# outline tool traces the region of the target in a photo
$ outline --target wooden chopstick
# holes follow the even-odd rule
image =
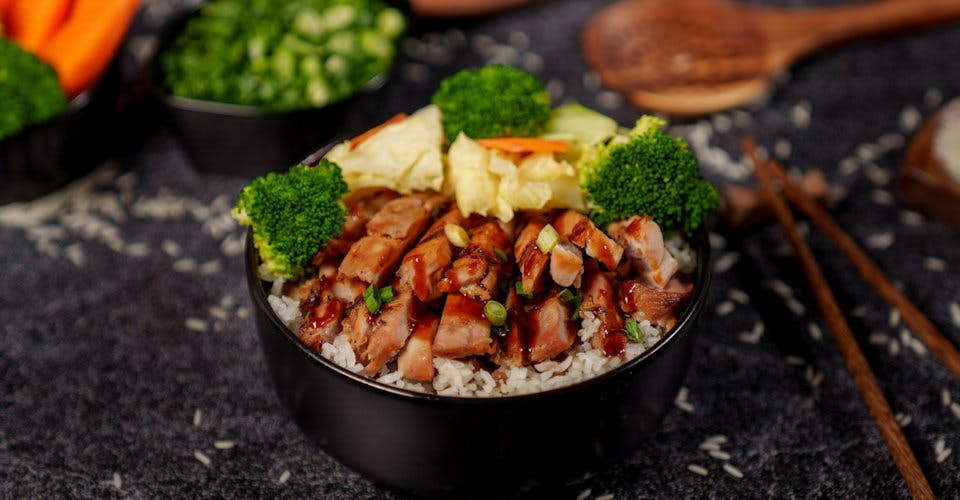
[[[960,353],[953,345],[919,309],[890,281],[882,271],[857,244],[830,216],[822,207],[808,197],[790,180],[781,166],[775,162],[768,160],[767,165],[770,171],[775,174],[783,186],[786,197],[801,213],[833,242],[862,276],[888,304],[900,311],[903,320],[910,328],[927,346],[930,351],[960,380]]]
[[[760,183],[762,192],[773,210],[776,218],[786,234],[804,271],[806,279],[827,324],[831,331],[849,370],[911,494],[915,498],[934,498],[932,490],[899,426],[894,419],[893,413],[879,386],[840,309],[826,279],[809,248],[797,232],[794,219],[784,198],[773,185],[777,177],[760,157],[752,140],[744,138],[741,146],[753,160],[757,177]]]

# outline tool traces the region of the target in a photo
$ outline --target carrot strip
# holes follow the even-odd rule
[[[55,33],[65,22],[72,6],[72,0],[12,0],[4,11],[5,26],[9,29],[9,36],[25,49],[32,52],[36,50],[53,37]]]
[[[559,153],[563,153],[569,151],[570,147],[569,143],[562,141],[523,137],[505,137],[499,138],[480,139],[476,141],[480,145],[490,149],[496,149],[511,153],[534,153],[538,152]]]
[[[35,53],[53,67],[59,76],[61,85],[68,96],[73,97],[92,86],[109,65],[124,38],[128,28],[139,8],[140,0],[76,0],[73,13],[59,31]]]
[[[395,115],[386,121],[370,129],[356,137],[350,140],[350,148],[355,149],[360,144],[368,139],[387,126],[400,122],[408,116],[407,114],[402,112]]]

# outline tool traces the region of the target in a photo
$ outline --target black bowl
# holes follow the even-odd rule
[[[275,171],[284,171],[315,149],[317,144],[325,144],[333,139],[356,135],[385,120],[382,103],[386,83],[391,79],[399,53],[399,46],[391,69],[374,77],[350,96],[320,107],[288,111],[270,111],[250,106],[179,97],[171,94],[164,86],[164,77],[159,64],[159,57],[174,41],[191,17],[200,14],[199,8],[167,23],[162,30],[154,60],[147,68],[145,79],[165,110],[165,115],[179,136],[187,153],[199,171],[251,178]],[[409,31],[410,15],[405,2],[388,2],[406,13]]]
[[[695,233],[691,244],[698,253],[694,295],[682,312],[675,328],[646,352],[612,371],[579,384],[530,395],[489,398],[442,397],[399,389],[350,372],[312,351],[276,316],[266,299],[267,289],[257,274],[259,259],[248,233],[245,265],[261,346],[280,399],[298,425],[330,455],[382,485],[413,493],[435,496],[552,490],[588,471],[595,471],[635,451],[655,430],[672,404],[690,363],[696,332],[694,325],[705,302],[710,281],[709,246],[704,228]]]
[[[121,60],[126,52],[120,49],[116,58],[94,87],[71,100],[63,113],[45,122],[29,126],[13,136],[0,141],[0,204],[29,200],[47,193],[88,172],[108,158],[119,147],[127,135],[121,132],[122,90]]]

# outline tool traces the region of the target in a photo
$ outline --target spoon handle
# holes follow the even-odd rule
[[[764,8],[758,10],[761,29],[767,32],[771,47],[771,64],[784,67],[805,55],[824,47],[859,38],[890,33],[903,30],[942,23],[960,18],[960,0],[880,0],[853,5],[806,9]]]

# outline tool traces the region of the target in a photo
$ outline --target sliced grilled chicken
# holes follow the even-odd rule
[[[662,233],[658,225],[648,216],[635,216],[628,219],[611,224],[608,230],[611,236],[626,249],[627,254],[635,273],[644,277],[649,283],[663,289],[679,268],[679,264],[670,254],[665,247]]]
[[[454,248],[445,234],[444,229],[445,224],[463,225],[464,218],[457,207],[453,206],[432,224],[420,241],[403,259],[397,274],[401,288],[412,289],[415,295],[422,301],[428,301],[440,298],[441,292],[437,289],[444,272],[450,267],[454,252]]]
[[[433,381],[435,373],[432,345],[438,329],[440,319],[437,314],[424,307],[421,311],[414,314],[413,320],[414,326],[410,336],[398,357],[398,369],[407,379],[425,382]]]
[[[545,277],[550,258],[548,254],[544,254],[536,244],[536,239],[548,220],[544,214],[531,215],[524,225],[523,224],[514,244],[514,252],[520,273],[520,282],[523,289],[526,293],[538,293],[545,289],[546,285]]]
[[[375,214],[382,209],[387,202],[399,196],[396,192],[383,188],[366,188],[349,193],[344,200],[348,213],[341,235],[328,241],[326,245],[312,257],[311,262],[313,266],[320,266],[323,262],[343,256],[347,254],[352,244],[366,234],[366,225]]]
[[[556,290],[552,290],[545,298],[528,310],[525,325],[529,329],[527,333],[529,341],[529,360],[533,363],[538,363],[554,357],[570,348],[577,336],[578,327],[576,323],[570,320],[573,312],[569,305],[557,296]]]
[[[387,202],[384,206],[366,225],[367,234],[354,244],[342,261],[338,270],[338,280],[346,281],[356,277],[366,283],[374,283],[381,287],[391,278],[403,256],[424,232],[430,221],[430,215],[433,208],[444,202],[443,198],[436,195],[417,194],[400,197]]]
[[[438,288],[442,292],[457,292],[468,297],[486,301],[499,295],[498,286],[499,279],[506,271],[510,263],[510,240],[508,235],[494,218],[487,218],[469,230],[470,241],[460,254],[446,273]],[[503,255],[497,256],[498,251]],[[504,255],[507,259],[503,260]]]
[[[600,270],[597,264],[593,261],[588,261],[582,287],[583,296],[580,309],[583,313],[590,312],[599,321],[599,327],[591,339],[591,344],[608,355],[617,355],[623,352],[627,340],[624,333],[625,321],[617,303],[618,299],[616,283],[612,277]]]
[[[358,301],[348,308],[345,317],[341,323],[342,331],[348,338],[358,361],[362,364],[367,364],[367,359],[365,354],[370,338],[370,333],[374,318],[369,312],[366,306],[362,301]]]
[[[494,353],[496,348],[491,335],[491,324],[483,315],[484,302],[471,298],[466,297],[458,293],[451,292],[447,296],[437,333],[432,346],[435,355],[451,358],[457,358]]]
[[[306,296],[302,298],[299,307],[302,319],[298,335],[303,342],[315,350],[319,350],[322,343],[331,341],[341,332],[341,321],[344,311],[343,304],[333,295],[331,282],[324,278],[309,281],[310,285]]]
[[[584,215],[571,210],[566,210],[552,220],[552,224],[562,238],[583,249],[587,255],[597,260],[609,270],[615,270],[623,254],[623,248],[599,229]]]
[[[370,375],[376,374],[392,359],[397,355],[406,342],[411,333],[412,321],[412,316],[417,300],[411,290],[400,290],[394,298],[383,305],[381,311],[375,316],[369,332],[369,341],[363,356],[367,360],[365,371]]]
[[[647,320],[662,327],[667,331],[675,324],[675,314],[678,307],[692,293],[693,285],[674,279],[664,289],[638,280],[629,280],[624,282],[620,288],[619,301],[622,310],[638,321]]]
[[[524,316],[525,312],[520,298],[512,287],[508,292],[505,304],[507,311],[506,335],[498,339],[499,348],[491,360],[500,366],[511,366],[518,367],[528,364],[526,353]]]
[[[583,257],[582,251],[574,245],[566,241],[562,241],[553,248],[550,253],[550,274],[554,282],[558,285],[565,287],[573,286],[579,288],[584,270]]]

